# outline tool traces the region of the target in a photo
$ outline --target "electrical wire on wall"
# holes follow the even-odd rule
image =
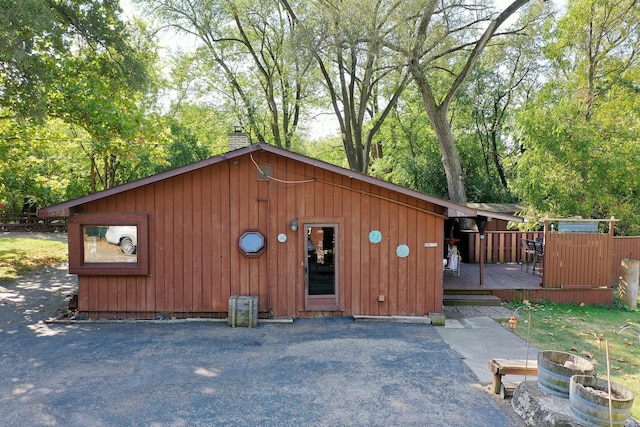
[[[269,179],[274,181],[277,182],[285,184],[301,184],[305,183],[316,182],[317,180],[318,179],[314,178],[303,180],[294,181],[284,180],[278,179],[272,176],[269,176]],[[252,155],[252,153],[250,153],[250,158],[253,163],[257,169],[259,173],[263,176],[267,176],[267,175],[261,168],[255,160]]]
[[[372,197],[394,203],[395,204],[423,212],[427,212],[440,217],[445,218],[443,214],[438,214],[427,209],[401,202],[401,201],[386,197],[360,189],[360,190],[347,186],[317,178],[312,178],[304,180],[295,180],[291,181],[278,179],[269,175],[268,179],[279,183],[291,185],[316,182],[332,186]],[[262,176],[268,176],[262,168],[258,164],[250,152],[249,156],[254,165]]]

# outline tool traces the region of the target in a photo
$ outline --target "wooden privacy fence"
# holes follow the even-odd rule
[[[611,285],[613,244],[612,236],[608,234],[577,234],[547,233],[545,241],[543,272],[543,287],[607,287]]]
[[[506,231],[486,232],[484,259],[485,263],[524,263],[524,252],[521,245],[522,239],[535,240],[544,238],[543,284],[545,288],[569,288],[607,287],[617,284],[620,273],[620,267],[622,259],[633,259],[640,260],[640,237],[615,237],[611,234],[587,233],[557,233]],[[467,237],[468,255],[467,262],[476,263],[480,262],[480,237],[478,233],[470,233]]]
[[[623,259],[627,259],[640,260],[640,237],[615,237],[613,240],[612,272],[613,279],[618,280],[620,273],[620,267]]]

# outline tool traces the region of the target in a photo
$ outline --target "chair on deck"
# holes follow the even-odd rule
[[[534,241],[523,238],[521,240],[522,257],[521,268],[522,269],[522,264],[527,265],[525,271],[528,272],[528,266],[530,262],[534,264],[536,253],[535,248]]]
[[[536,270],[537,265],[537,270],[540,275],[542,275],[543,267],[544,246],[541,241],[533,241],[534,255],[533,260],[533,264],[532,273],[535,274]]]

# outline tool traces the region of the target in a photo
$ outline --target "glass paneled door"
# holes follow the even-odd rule
[[[339,310],[338,256],[340,252],[338,246],[338,224],[330,223],[306,223],[304,228],[306,236],[306,246],[304,266],[305,276],[305,310],[333,311]]]

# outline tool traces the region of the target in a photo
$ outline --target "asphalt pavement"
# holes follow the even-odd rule
[[[64,308],[66,298],[74,291],[75,277],[67,274],[65,266],[36,272],[11,283],[0,283],[0,424],[7,426],[207,426],[517,426],[524,425],[508,403],[488,393],[468,361],[479,356],[469,353],[475,344],[504,332],[515,336],[487,317],[450,318],[446,327],[376,322],[355,322],[349,318],[324,318],[281,323],[262,323],[256,328],[229,328],[225,323],[164,321],[152,323],[50,323],[44,322]],[[495,354],[503,344],[497,340],[489,344]]]

